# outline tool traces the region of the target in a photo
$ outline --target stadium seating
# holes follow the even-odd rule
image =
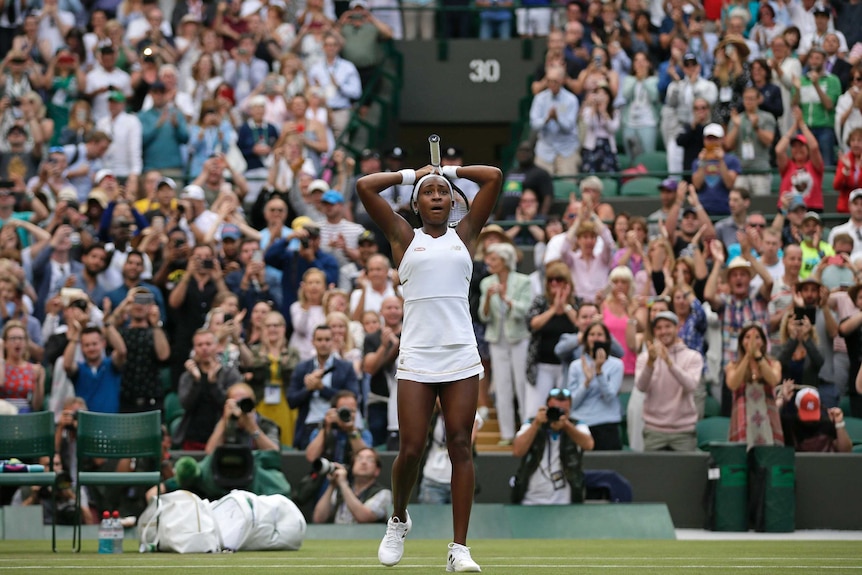
[[[83,461],[88,458],[104,458],[111,459],[148,457],[157,462],[161,460],[162,452],[161,411],[154,411],[131,414],[108,414],[85,411],[78,411],[77,447],[77,461]],[[80,507],[82,487],[92,485],[132,485],[157,486],[161,479],[160,471],[111,472],[83,471],[78,467],[75,483],[77,490],[76,528],[73,537],[73,548],[80,553],[81,547],[81,526],[82,516]]]
[[[862,419],[858,418],[845,416],[844,420],[846,426],[845,428],[854,445],[862,445]]]
[[[658,187],[662,180],[658,178],[649,176],[643,176],[628,180],[621,185],[620,192],[620,196],[658,196],[659,192]]]
[[[728,437],[730,424],[730,417],[715,416],[698,421],[696,427],[698,448],[706,451],[710,442],[726,442]]]
[[[58,476],[53,470],[53,460],[55,449],[55,430],[52,412],[43,411],[35,413],[11,415],[0,415],[0,460],[16,458],[26,461],[31,458],[48,457],[49,463],[48,471],[16,473],[8,472],[0,473],[0,486],[37,486],[54,487]],[[56,552],[56,513],[52,511],[52,549]],[[54,511],[56,488],[52,492],[51,510]]]
[[[641,164],[645,166],[649,172],[662,173],[667,173],[667,156],[666,152],[657,151],[655,152],[646,152],[639,155],[631,161],[634,165]]]

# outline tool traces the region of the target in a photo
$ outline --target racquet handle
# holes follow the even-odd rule
[[[430,153],[431,165],[435,167],[439,167],[441,159],[440,144],[440,138],[437,134],[432,134],[428,139],[429,143]]]

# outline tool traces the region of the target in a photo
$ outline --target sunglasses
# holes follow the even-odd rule
[[[561,398],[571,398],[571,391],[566,388],[554,388],[549,391],[548,396],[550,398],[558,399]]]
[[[549,283],[559,282],[562,283],[566,282],[566,278],[557,276],[555,277],[549,277],[547,278]]]
[[[693,110],[708,110],[709,108],[709,106],[694,106]]]
[[[747,225],[750,227],[757,228],[765,228],[767,224],[763,223],[751,223]]]

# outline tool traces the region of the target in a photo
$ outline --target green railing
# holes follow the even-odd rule
[[[336,147],[342,147],[356,157],[366,148],[378,148],[392,141],[398,118],[402,83],[403,55],[394,48],[394,44],[390,41],[383,43],[383,59],[376,69],[371,82],[364,88],[362,97],[354,107],[347,127],[336,143]],[[364,116],[360,114],[360,110],[364,110]]]

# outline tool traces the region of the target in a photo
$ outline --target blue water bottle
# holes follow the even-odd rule
[[[103,513],[98,532],[98,554],[113,554],[113,533],[111,515],[109,511],[104,511]]]

